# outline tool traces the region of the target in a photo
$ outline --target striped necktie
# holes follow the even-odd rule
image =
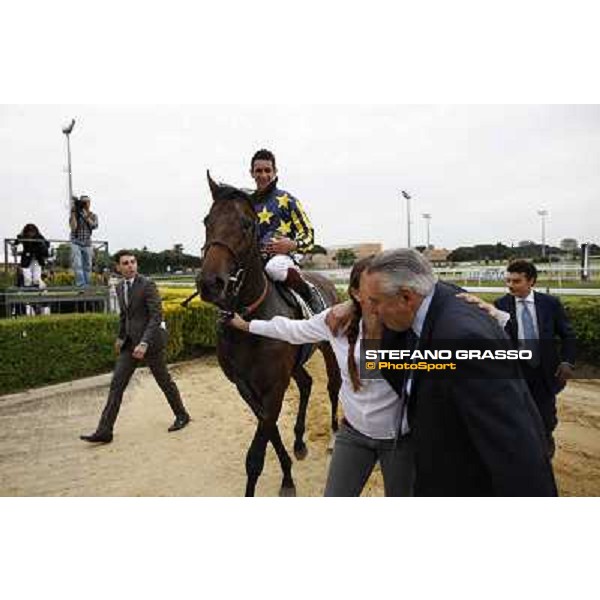
[[[539,341],[535,329],[532,315],[527,302],[524,300],[520,300],[522,308],[521,318],[523,327],[523,347],[532,351],[533,353],[533,358],[527,362],[532,367],[537,367],[539,364]]]

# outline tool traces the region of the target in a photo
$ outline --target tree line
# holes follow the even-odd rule
[[[150,251],[145,245],[142,249],[131,249],[137,260],[141,273],[154,274],[190,269],[200,268],[202,259],[198,256],[185,253],[182,244],[175,244],[173,248],[157,252]],[[55,249],[54,266],[63,269],[71,269],[71,253],[69,244],[62,244]],[[96,251],[94,258],[94,270],[101,271],[112,268],[114,263],[114,255],[110,255],[106,252]]]
[[[500,243],[494,244],[482,244],[466,247],[460,247],[453,250],[448,256],[447,262],[469,262],[506,261],[514,259],[527,259],[539,262],[544,261],[557,262],[564,257],[580,258],[581,250],[566,251],[554,246],[537,244],[533,243],[516,247],[510,247]],[[590,244],[590,255],[600,255],[600,247],[595,244]]]
[[[523,258],[539,262],[556,262],[565,257],[579,259],[581,254],[580,248],[570,251],[548,245],[543,249],[541,244],[533,243],[514,247],[499,243],[494,244],[479,244],[472,246],[462,246],[455,249],[448,255],[447,262],[455,263],[466,262],[482,262],[507,261],[518,258]],[[201,257],[185,253],[182,244],[175,244],[173,248],[157,252],[150,251],[145,245],[142,249],[131,249],[137,259],[141,272],[153,274],[201,268]],[[53,266],[65,269],[71,268],[70,244],[62,244],[54,250]],[[339,267],[348,267],[353,265],[356,259],[355,251],[350,248],[342,248],[335,253]],[[94,259],[95,270],[100,271],[113,268],[113,256],[103,252],[96,252]],[[600,245],[590,244],[590,255],[595,256],[600,255]],[[326,254],[327,250],[321,246],[315,245],[312,254]],[[426,246],[416,246],[417,251],[424,252]]]

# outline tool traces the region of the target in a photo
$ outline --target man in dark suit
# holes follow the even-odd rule
[[[576,351],[576,337],[564,309],[558,298],[533,290],[537,277],[537,269],[533,264],[525,260],[515,260],[508,265],[506,280],[510,293],[496,300],[494,305],[512,316],[505,329],[516,347],[532,346],[536,350],[532,361],[521,361],[521,366],[530,391],[544,422],[550,457],[554,456],[555,446],[553,432],[557,424],[556,403],[556,395],[565,387],[567,380],[573,377]],[[561,347],[560,358],[555,344],[555,337],[561,338]]]
[[[416,464],[415,495],[431,496],[551,496],[557,493],[551,465],[545,450],[543,424],[525,383],[519,376],[518,365],[513,361],[476,361],[474,377],[469,379],[462,377],[442,378],[423,371],[391,371],[381,371],[403,401],[403,419],[399,434],[413,436]],[[375,257],[361,279],[361,290],[369,299],[371,308],[384,323],[383,349],[402,349],[416,347],[420,350],[430,349],[444,340],[455,343],[479,341],[491,348],[506,348],[508,341],[506,335],[496,321],[479,308],[456,297],[457,290],[454,286],[436,282],[429,263],[415,250],[404,249],[385,252]]]
[[[92,434],[80,436],[82,440],[95,443],[110,443],[113,438],[113,429],[120,407],[123,394],[133,373],[142,360],[145,359],[154,377],[164,394],[175,416],[175,420],[168,430],[176,431],[186,426],[190,419],[181,399],[179,391],[167,368],[165,354],[167,339],[167,332],[162,318],[161,301],[156,286],[153,282],[137,273],[137,262],[135,257],[130,251],[122,250],[116,254],[117,267],[123,278],[116,289],[120,310],[120,325],[118,338],[114,344],[118,357],[110,386],[109,396],[96,431]]]

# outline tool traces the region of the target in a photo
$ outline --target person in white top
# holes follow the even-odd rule
[[[269,321],[254,320],[249,322],[236,315],[229,321],[230,325],[244,331],[297,344],[314,343],[322,341],[330,341],[340,367],[342,382],[340,396],[344,417],[336,438],[324,493],[325,496],[359,496],[378,461],[382,471],[386,496],[404,496],[412,494],[414,474],[411,436],[398,436],[402,411],[399,396],[384,379],[360,379],[357,365],[360,358],[359,338],[372,340],[381,337],[381,326],[377,318],[363,310],[359,287],[360,277],[372,258],[367,258],[356,262],[350,276],[349,295],[355,307],[352,319],[344,334],[334,336],[325,322],[330,309],[324,311],[307,320],[296,320],[277,316]]]
[[[360,345],[356,343],[359,339],[374,340],[381,339],[382,326],[377,316],[368,309],[368,300],[360,295],[360,281],[362,273],[369,265],[373,256],[356,262],[352,270],[348,289],[350,301],[320,313],[307,320],[296,320],[278,316],[268,321],[260,320],[246,321],[236,314],[227,324],[240,330],[297,344],[330,341],[340,368],[342,380],[340,395],[344,418],[336,437],[325,489],[324,496],[359,496],[377,463],[381,466],[386,496],[412,496],[414,476],[413,441],[407,426],[399,396],[384,379],[360,379],[357,365],[360,359]],[[503,325],[508,321],[509,315],[474,296],[462,293],[458,295],[468,302],[477,304]],[[339,324],[334,333],[330,327],[331,322]]]

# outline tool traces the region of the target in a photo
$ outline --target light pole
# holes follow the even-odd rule
[[[407,227],[407,247],[411,249],[411,231],[410,208],[410,203],[411,197],[406,191],[402,190],[402,195],[406,200]]]
[[[536,212],[541,218],[541,222],[542,244],[542,258],[545,258],[546,254],[546,248],[545,250],[546,242],[546,231],[545,226],[546,222],[546,218],[548,214],[548,211],[544,209],[541,209]]]
[[[65,134],[67,141],[67,148],[68,170],[68,182],[69,204],[72,208],[73,204],[72,175],[71,164],[70,137],[70,135],[74,127],[75,123],[75,119],[72,119],[69,125],[68,125],[62,129],[63,134]]]
[[[427,233],[427,241],[426,250],[430,250],[430,223],[432,216],[430,213],[423,213],[422,216],[425,220],[426,221]]]

